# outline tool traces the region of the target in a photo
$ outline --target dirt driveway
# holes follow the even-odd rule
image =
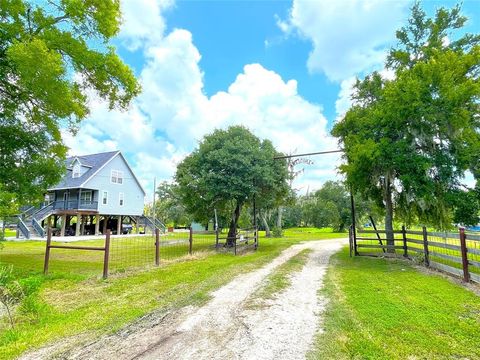
[[[326,302],[318,294],[330,255],[339,250],[346,240],[322,240],[307,242],[289,247],[270,263],[256,271],[240,275],[212,294],[212,299],[202,307],[187,307],[174,313],[163,315],[153,314],[113,335],[107,336],[80,348],[74,348],[67,351],[52,347],[43,349],[22,357],[26,359],[53,358],[70,359],[113,359],[117,360],[130,359],[303,359],[310,347],[321,322],[321,314]],[[250,297],[262,285],[270,272],[304,249],[312,249],[307,262],[302,270],[292,275],[291,286],[280,293],[272,300],[264,300],[263,306],[246,306]]]

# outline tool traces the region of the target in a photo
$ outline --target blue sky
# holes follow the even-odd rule
[[[158,0],[122,0],[123,23],[119,35],[113,42],[122,58],[133,68],[144,90],[127,112],[111,111],[92,94],[91,99],[91,115],[83,124],[78,136],[65,135],[72,155],[119,149],[124,153],[147,190],[152,186],[153,176],[157,181],[170,179],[179,161],[192,150],[205,133],[234,124],[244,124],[261,138],[270,138],[282,152],[307,152],[336,148],[336,141],[329,136],[329,130],[348,108],[352,84],[356,76],[361,77],[373,70],[382,70],[386,52],[395,42],[395,30],[405,23],[412,2],[371,0],[309,1],[188,1]],[[336,169],[340,161],[337,154],[315,160],[297,181],[296,187],[302,190],[317,188],[328,179],[339,179]],[[465,31],[480,33],[480,1],[464,1],[463,11],[470,19]],[[456,2],[444,1],[425,1],[423,6],[430,15],[440,6],[452,7]]]

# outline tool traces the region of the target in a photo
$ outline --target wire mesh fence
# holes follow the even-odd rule
[[[174,260],[180,257],[188,255],[198,255],[199,253],[215,251],[216,237],[215,232],[199,231],[191,231],[193,232],[188,231],[179,231],[168,233],[160,237],[160,258],[164,260]]]
[[[155,265],[155,238],[154,234],[146,234],[146,235],[130,237],[112,238],[110,242],[109,267],[111,271],[121,271],[130,268],[150,265],[151,266]]]
[[[217,233],[216,246],[218,251],[231,252],[235,254],[244,252],[248,250],[256,250],[258,247],[258,229],[254,228],[249,229],[238,229],[234,237],[229,236],[228,233]]]
[[[111,236],[109,231],[104,239],[65,242],[53,241],[50,229],[47,240],[44,263],[44,273],[47,274],[50,269],[55,271],[74,272],[81,274],[86,274],[103,270],[103,278],[107,277],[109,273],[121,272],[134,268],[150,267],[185,257],[192,256],[207,252],[214,252],[216,248],[216,232],[198,232],[189,230],[176,232],[126,236]]]

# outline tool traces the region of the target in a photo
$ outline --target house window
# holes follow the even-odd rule
[[[80,166],[79,164],[75,164],[73,168],[72,174],[72,178],[76,178],[80,177]]]
[[[107,191],[103,191],[102,194],[102,203],[103,205],[107,205],[108,201],[108,193]]]
[[[113,183],[122,184],[123,182],[123,172],[121,171],[116,170],[112,170],[111,173],[111,182]]]
[[[92,199],[92,192],[90,191],[83,191],[85,192],[81,192],[80,198],[81,204],[87,204],[91,203]]]
[[[123,206],[124,204],[124,193],[120,192],[119,195],[119,206]]]

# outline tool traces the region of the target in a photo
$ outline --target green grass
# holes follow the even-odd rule
[[[324,333],[318,336],[314,350],[308,355],[309,359],[480,359],[480,348],[477,343],[480,338],[480,300],[478,296],[462,287],[440,276],[421,273],[405,261],[362,257],[349,258],[347,250],[343,251],[333,256],[327,273],[323,293],[329,300],[324,322]]]
[[[5,237],[15,237],[16,235],[16,231],[14,230],[9,229],[5,229]]]
[[[74,250],[52,249],[49,276],[42,276],[45,241],[5,242],[0,254],[0,263],[12,265],[16,277],[28,290],[28,295],[17,310],[15,319],[16,327],[12,330],[4,318],[0,320],[0,359],[11,359],[28,350],[62,338],[81,334],[90,339],[101,334],[112,332],[152,311],[166,311],[191,304],[199,305],[208,300],[211,292],[229,281],[238,274],[255,269],[269,262],[288,246],[300,242],[294,237],[287,236],[283,238],[261,238],[258,251],[239,256],[209,252],[202,246],[212,243],[212,238],[205,238],[203,243],[198,246],[193,257],[186,256],[187,247],[183,242],[171,248],[161,246],[161,265],[158,269],[152,266],[132,269],[117,264],[108,280],[101,280],[103,253]],[[131,239],[112,239],[112,251],[115,252],[115,241],[125,251],[127,256],[142,260],[144,254],[131,244]],[[78,241],[74,245],[102,246],[104,240]],[[151,249],[153,238],[147,237],[142,239],[144,245]],[[331,233],[315,234],[315,239],[331,238]],[[115,253],[111,261],[115,266]],[[172,251],[170,258],[167,251]]]
[[[330,228],[292,228],[284,230],[284,238],[295,240],[312,240],[323,239],[344,238],[348,237],[348,232],[335,232]]]
[[[266,279],[265,283],[252,295],[250,300],[265,299],[272,299],[279,293],[291,285],[291,275],[296,272],[300,271],[308,260],[308,256],[311,251],[310,249],[305,249],[275,269]]]

